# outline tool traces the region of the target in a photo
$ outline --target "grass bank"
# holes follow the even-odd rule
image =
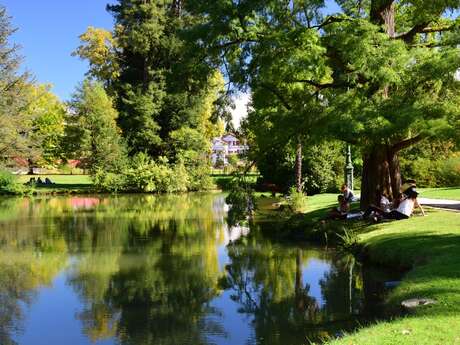
[[[437,304],[420,307],[413,313],[407,316],[384,322],[365,328],[356,333],[327,344],[333,345],[347,345],[354,344],[371,345],[388,344],[409,345],[460,344],[460,213],[429,210],[427,217],[414,217],[408,220],[385,223],[370,226],[358,237],[364,251],[371,262],[385,265],[391,267],[412,267],[404,277],[401,285],[391,292],[387,302],[389,307],[398,308],[403,300],[414,298],[430,298],[436,300]]]
[[[419,307],[405,316],[372,325],[340,339],[328,342],[329,345],[435,345],[460,344],[460,213],[426,208],[427,217],[414,216],[409,220],[386,222],[372,225],[365,222],[332,222],[325,226],[342,227],[354,230],[357,234],[359,252],[370,262],[392,268],[399,271],[403,268],[407,271],[398,287],[391,291],[386,300],[389,310],[401,311],[401,301],[414,298],[428,298],[436,300],[436,304]],[[336,194],[323,194],[308,198],[309,212],[293,217],[300,220],[289,236],[296,232],[310,232],[312,228],[307,224],[313,224],[324,217],[330,208],[335,205]],[[454,199],[460,189],[456,188],[427,189],[422,192],[423,197]],[[267,207],[277,201],[266,197],[259,200],[258,204],[265,209],[261,212],[277,214]],[[284,219],[290,222],[293,219],[277,210],[281,225]],[[279,229],[280,231],[289,228],[289,223]]]

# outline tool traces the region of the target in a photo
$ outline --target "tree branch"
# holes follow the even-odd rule
[[[442,32],[451,31],[457,27],[457,25],[451,25],[447,26],[431,27],[427,26],[431,23],[427,22],[423,22],[414,26],[412,29],[407,32],[398,35],[393,38],[396,39],[401,39],[405,41],[406,43],[410,43],[414,41],[415,35],[416,35],[420,33],[429,33]]]
[[[352,21],[352,19],[345,17],[328,16],[326,20],[320,24],[309,27],[309,28],[314,29],[321,29],[326,26],[335,23],[337,23],[345,21]]]
[[[292,108],[289,103],[278,90],[277,90],[270,85],[265,83],[261,83],[260,85],[275,95],[280,101],[286,109],[290,111]]]
[[[341,87],[346,86],[346,84],[332,83],[326,83],[322,84],[312,80],[298,79],[294,79],[289,81],[289,82],[294,83],[305,83],[312,86],[316,87],[319,91],[320,90],[328,88],[337,88]]]
[[[393,144],[392,150],[394,153],[398,152],[419,142],[424,139],[424,135],[420,134],[416,136],[402,141],[394,145]]]
[[[211,47],[211,49],[221,49],[229,47],[233,45],[236,45],[244,43],[255,43],[259,42],[258,40],[250,39],[245,39],[242,38],[235,40],[224,43],[217,45]]]

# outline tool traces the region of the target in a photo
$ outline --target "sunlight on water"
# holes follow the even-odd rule
[[[332,251],[305,245],[301,246],[282,244],[262,236],[256,225],[249,227],[229,227],[225,220],[227,208],[221,194],[190,194],[171,196],[103,196],[0,199],[0,344],[40,345],[65,344],[304,344],[309,340],[321,340],[354,326],[367,309],[362,271],[354,260]]]

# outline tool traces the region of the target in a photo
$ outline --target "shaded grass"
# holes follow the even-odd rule
[[[398,268],[402,267],[413,267],[404,277],[401,285],[396,288],[388,297],[388,306],[398,309],[401,301],[411,298],[434,298],[438,303],[430,306],[420,307],[413,314],[387,322],[383,322],[361,330],[342,339],[330,342],[329,344],[367,344],[371,345],[386,344],[460,344],[460,215],[456,213],[430,210],[427,217],[414,217],[408,220],[385,223],[371,226],[359,238],[370,261],[392,267]]]

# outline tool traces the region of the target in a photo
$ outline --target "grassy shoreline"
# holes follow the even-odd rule
[[[391,292],[386,303],[391,308],[398,308],[403,300],[414,298],[430,298],[436,300],[437,304],[419,307],[410,315],[371,326],[337,340],[327,343],[332,345],[359,344],[366,345],[393,344],[404,345],[415,344],[420,345],[427,344],[460,344],[460,214],[446,211],[429,210],[427,217],[414,217],[409,220],[372,225],[365,232],[359,235],[359,241],[367,257],[371,262],[391,267],[413,267],[403,278],[401,285]]]
[[[278,220],[281,226],[276,230],[282,232],[281,236],[289,238],[317,239],[322,240],[320,235],[322,231],[351,230],[357,235],[357,255],[372,264],[405,271],[401,284],[389,293],[386,300],[386,309],[401,312],[401,301],[414,298],[433,298],[437,303],[433,305],[422,306],[404,316],[367,326],[351,334],[347,334],[342,338],[328,341],[327,345],[435,345],[460,344],[460,213],[426,208],[427,217],[416,215],[407,220],[371,224],[362,221],[354,222],[328,222],[323,226],[319,220],[323,218],[334,203],[336,194],[324,194],[308,198],[309,209],[306,213],[290,217],[282,211],[275,211],[271,206],[276,200],[265,197],[259,200],[261,218],[269,215]],[[447,197],[455,200],[460,200],[460,188],[422,190],[422,197],[443,199]],[[311,231],[315,226],[320,229]]]

